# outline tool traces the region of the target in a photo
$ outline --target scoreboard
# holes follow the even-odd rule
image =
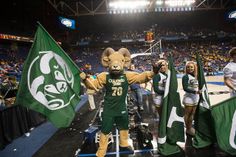
[[[145,41],[150,43],[154,41],[154,32],[150,31],[146,31],[145,34]]]

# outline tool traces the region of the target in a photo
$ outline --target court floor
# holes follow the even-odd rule
[[[223,76],[208,76],[206,77],[205,77],[207,84],[208,91],[210,100],[210,102],[212,106],[229,98],[230,97],[229,93],[227,93],[229,90],[227,86],[223,84]],[[181,99],[181,101],[184,93],[182,87],[181,81],[182,80],[178,79],[179,83],[179,85],[181,84],[179,87],[179,88]]]
[[[229,98],[230,96],[228,92],[229,91],[228,87],[224,84],[223,80],[223,76],[221,75],[217,76],[206,76],[205,79],[207,83],[207,86],[210,99],[211,105],[214,105],[225,100]],[[181,78],[178,78],[178,88],[180,95],[180,99],[182,100],[184,93],[182,86],[182,82]],[[144,85],[143,83],[142,87],[146,86],[146,90],[147,88],[150,92],[152,90],[151,87],[152,86],[150,82],[146,84],[148,85]]]

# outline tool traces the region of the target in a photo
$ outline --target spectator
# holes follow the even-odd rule
[[[142,88],[141,90],[140,84],[139,84],[134,83],[130,85],[130,88],[135,99],[137,104],[138,104],[138,107],[140,111],[143,111],[144,110],[142,102],[143,101]],[[131,64],[129,70],[137,72],[139,72],[138,69],[137,71],[134,64]]]
[[[94,90],[87,88],[87,92],[86,90],[88,96],[89,106],[90,104],[89,110],[92,111],[96,109],[96,107],[94,99],[95,90]],[[96,78],[92,72],[90,70],[87,74],[87,78],[88,76],[90,80],[94,80]]]

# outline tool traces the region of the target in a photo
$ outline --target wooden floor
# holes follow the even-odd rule
[[[227,99],[230,97],[229,93],[226,93],[227,92],[229,91],[228,87],[225,86],[227,85],[223,85],[223,75],[219,75],[221,76],[206,76],[205,79],[207,83],[208,92],[212,93],[213,92],[217,94],[212,95],[212,94],[209,95],[210,99],[211,105],[214,105]],[[180,94],[181,100],[182,100],[184,93],[182,86],[182,82],[181,78],[178,78],[178,89]],[[148,83],[146,87],[147,89],[151,91],[151,83]],[[146,85],[142,85],[143,87]],[[221,94],[218,93],[219,91]],[[224,94],[225,91],[226,94]],[[218,82],[218,86],[217,84]]]
[[[208,92],[210,93],[212,92],[217,93],[215,95],[209,94],[211,105],[214,105],[227,99],[230,97],[229,93],[225,94],[219,94],[218,92],[224,93],[225,92],[229,91],[228,87],[225,85],[223,85],[223,76],[209,76],[205,77],[207,84]],[[183,95],[183,92],[184,94],[182,87],[182,83],[180,88],[179,86],[180,93],[181,99]],[[217,83],[221,84],[222,85],[217,85]],[[181,82],[180,79],[179,81]],[[214,83],[216,84],[213,84]]]

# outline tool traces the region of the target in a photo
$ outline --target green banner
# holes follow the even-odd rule
[[[163,155],[168,155],[175,154],[181,152],[181,148],[177,145],[177,141],[184,142],[184,124],[183,113],[183,109],[181,106],[180,96],[177,90],[178,88],[176,73],[173,63],[173,61],[172,57],[169,57],[169,64],[168,77],[166,83],[164,96],[163,101],[162,109],[162,113],[160,118],[158,136],[158,148],[159,152]]]
[[[212,119],[210,111],[210,101],[209,99],[207,87],[204,74],[203,69],[202,63],[198,54],[197,55],[197,62],[198,74],[198,78],[199,88],[202,92],[200,95],[199,104],[198,102],[198,107],[197,107],[194,119],[195,122],[194,125],[196,132],[196,133],[193,140],[193,146],[196,148],[202,148],[210,145],[215,141],[214,128]]]
[[[211,113],[213,118],[216,134],[217,142],[220,148],[231,155],[235,156],[236,154],[236,97],[233,97],[212,107]]]
[[[41,113],[46,116],[48,120],[52,122],[56,127],[68,127],[73,119],[75,114],[74,108],[80,101],[79,95],[80,89],[80,76],[79,78],[80,71],[74,63],[57,43],[39,23],[35,36],[34,41],[27,58],[25,62],[19,87],[16,100],[16,104],[24,105],[29,108]]]

